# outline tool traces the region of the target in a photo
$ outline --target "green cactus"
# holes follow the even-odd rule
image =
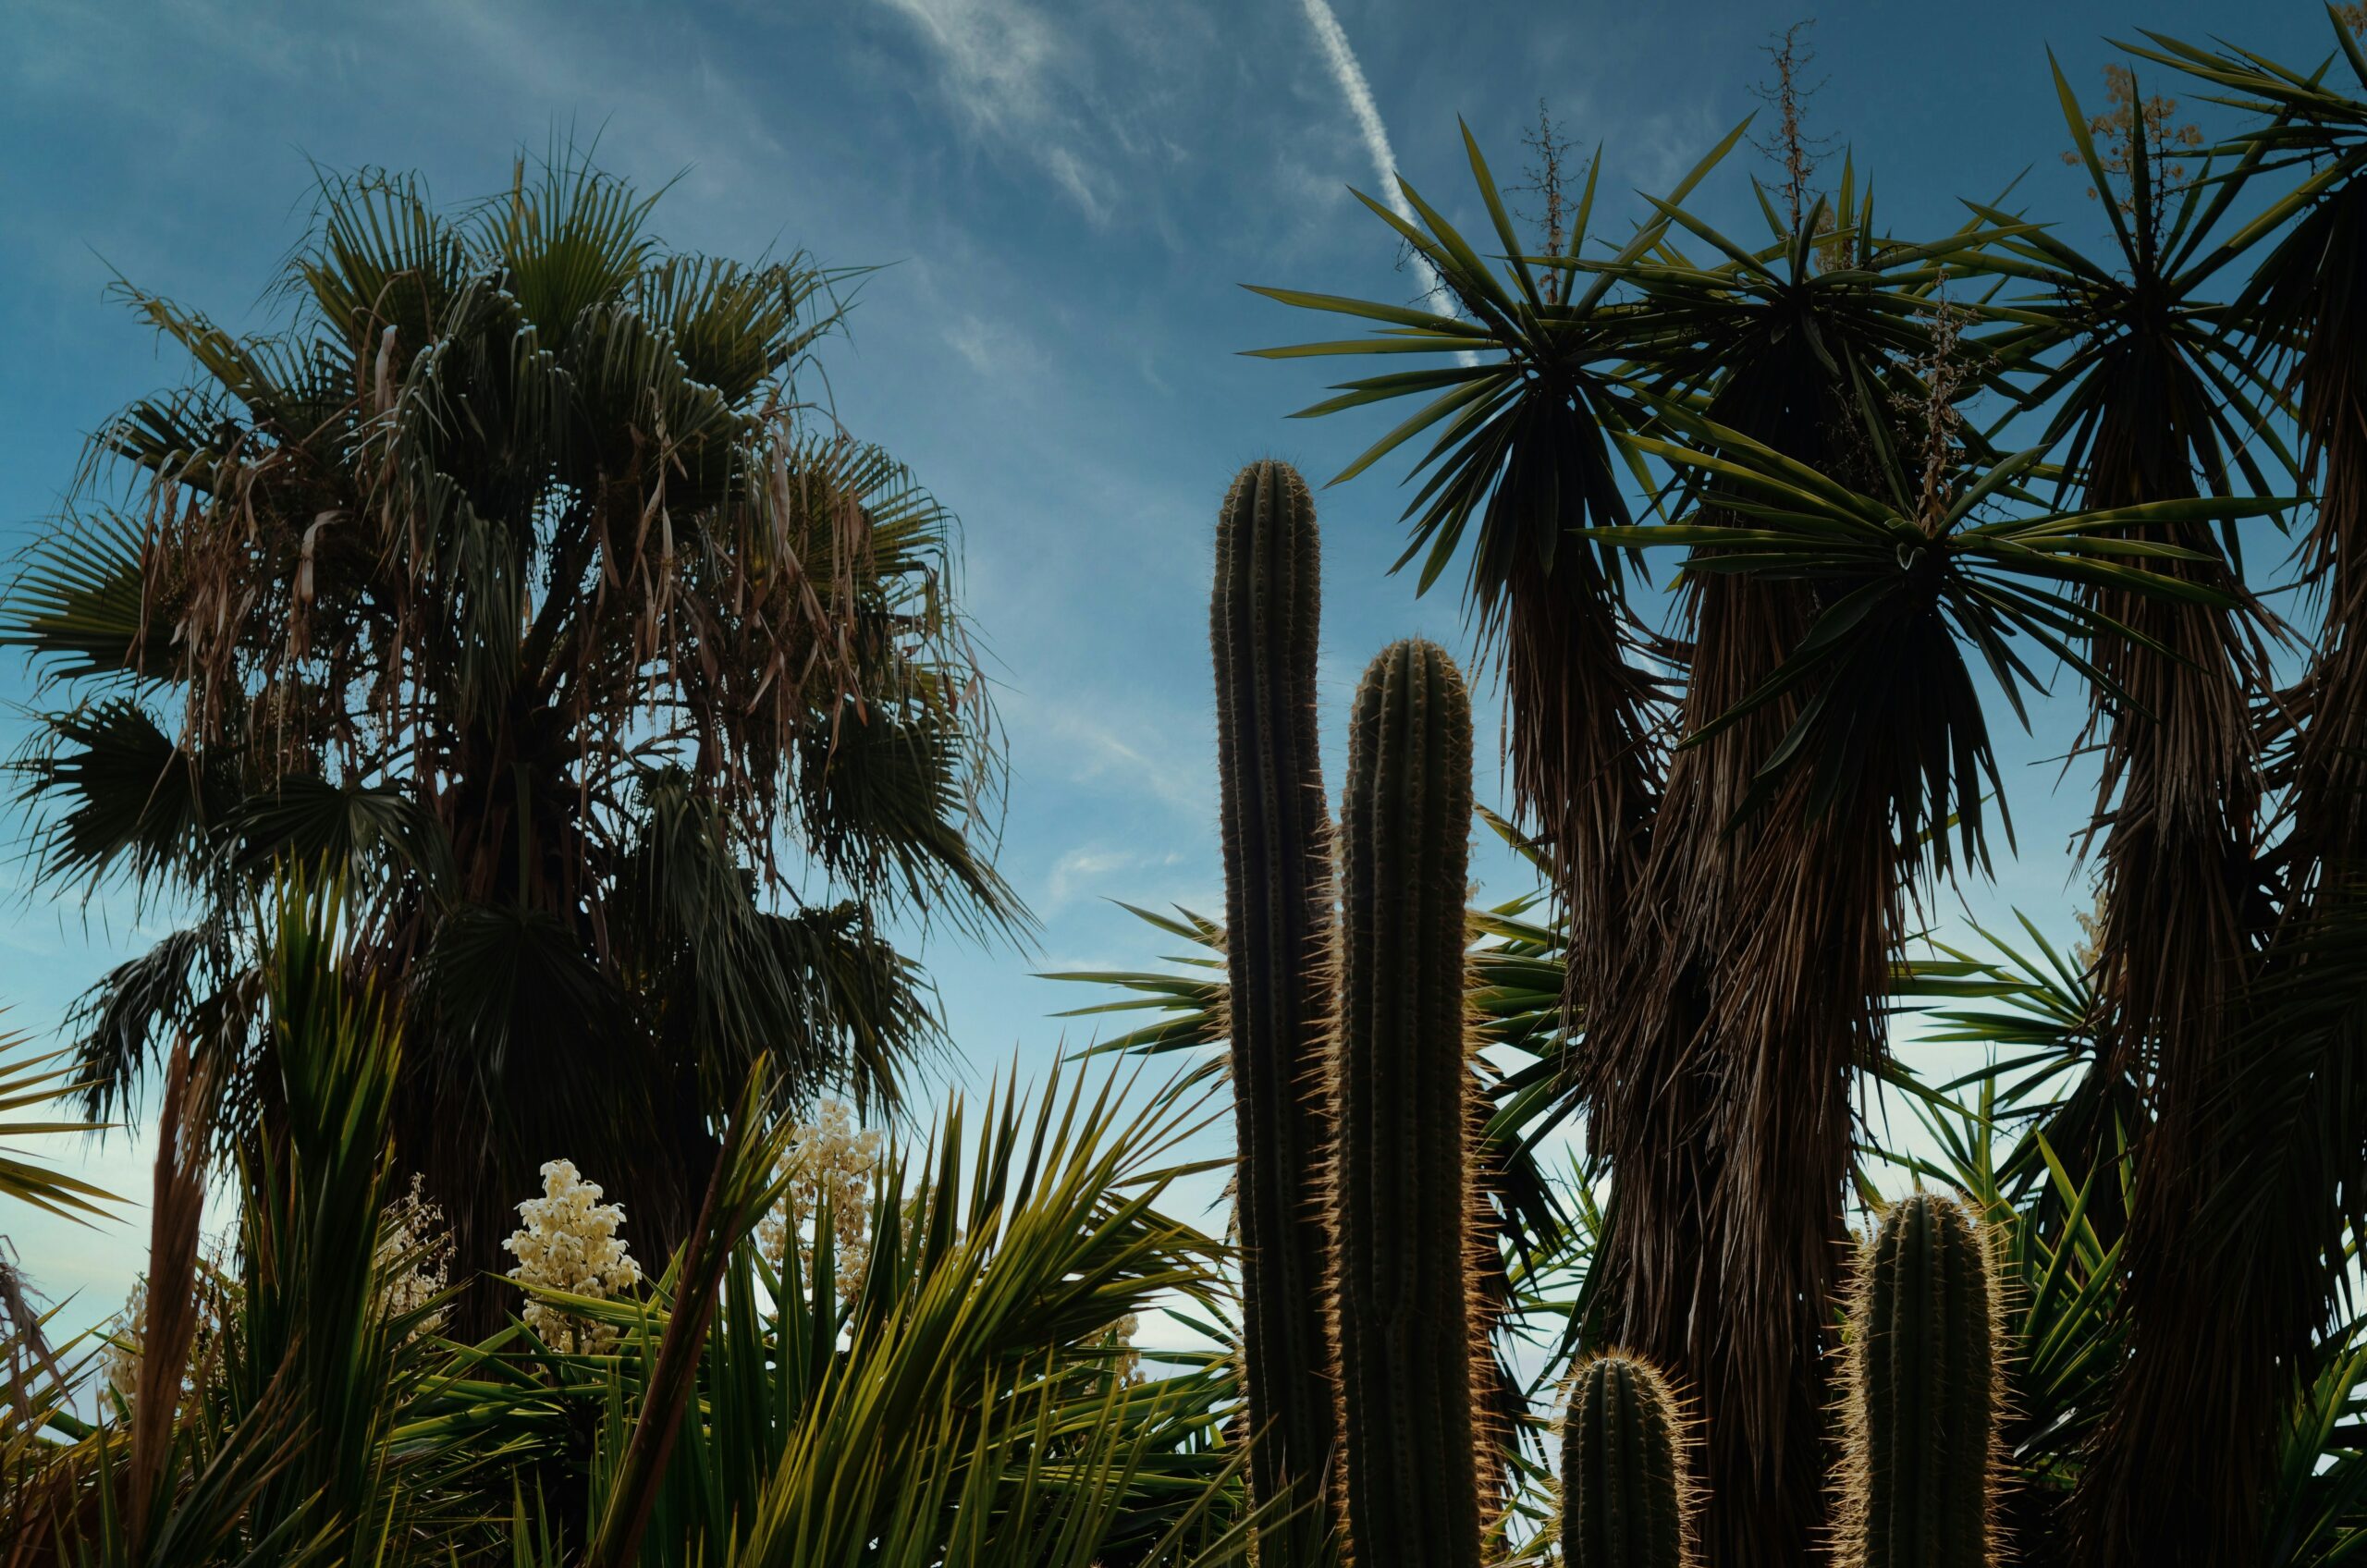
[[[1334,1247],[1331,1284],[1342,1403],[1346,1550],[1357,1568],[1477,1568],[1481,1535],[1467,1277],[1466,1096],[1473,1091],[1465,1058],[1464,925],[1471,798],[1471,716],[1466,685],[1446,654],[1429,642],[1393,643],[1368,668],[1355,699],[1341,828],[1342,939],[1331,1085],[1336,1129],[1331,1194]]]
[[[1235,1210],[1243,1257],[1245,1376],[1252,1427],[1263,1436],[1253,1454],[1252,1492],[1261,1506],[1290,1496],[1303,1508],[1301,1539],[1318,1541],[1330,1522],[1321,1499],[1338,1425],[1321,1289],[1328,1241],[1318,1199],[1329,1140],[1320,1070],[1329,1012],[1332,892],[1325,793],[1318,755],[1315,685],[1319,597],[1318,526],[1308,487],[1289,465],[1270,460],[1248,464],[1236,478],[1220,513],[1210,625],[1216,674],[1222,833],[1226,874],[1231,1058],[1237,1137]]]
[[[1979,1221],[1956,1201],[1919,1192],[1890,1207],[1860,1246],[1850,1301],[1845,1366],[1846,1445],[1840,1476],[1835,1558],[1846,1568],[1983,1568],[1990,1562],[1997,1456],[2000,1355],[1996,1337],[2000,1317],[1985,1238]]]
[[[1564,1421],[1562,1545],[1566,1568],[1686,1568],[1694,1562],[1683,1415],[1667,1383],[1650,1364],[1619,1354],[1601,1355],[1578,1368]]]

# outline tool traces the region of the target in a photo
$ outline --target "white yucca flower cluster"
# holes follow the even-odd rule
[[[442,1207],[423,1195],[423,1178],[414,1173],[408,1193],[386,1207],[375,1256],[380,1281],[376,1306],[382,1318],[416,1312],[447,1290],[455,1243]],[[440,1308],[422,1317],[407,1337],[439,1331],[445,1317]]]
[[[144,1274],[136,1281],[120,1313],[105,1328],[101,1359],[106,1384],[118,1395],[129,1400],[136,1387],[147,1327],[147,1283]]]
[[[455,1243],[441,1207],[423,1196],[423,1178],[414,1174],[408,1192],[386,1207],[374,1264],[379,1278],[375,1305],[381,1319],[415,1311],[447,1290]],[[102,1368],[106,1384],[128,1400],[136,1386],[147,1330],[148,1284],[144,1275],[137,1280],[121,1311],[102,1330]],[[200,1259],[197,1282],[202,1309],[192,1363],[202,1366],[217,1363],[211,1345],[238,1310],[243,1292],[221,1244],[211,1258]],[[407,1338],[438,1331],[445,1318],[439,1308],[412,1327]]]
[[[794,1244],[802,1278],[810,1280],[814,1256],[814,1225],[824,1204],[828,1205],[834,1247],[837,1292],[842,1303],[852,1300],[861,1283],[867,1262],[870,1239],[871,1186],[885,1146],[882,1133],[858,1126],[851,1107],[836,1100],[824,1100],[818,1108],[816,1122],[799,1128],[775,1175],[789,1182],[780,1203],[759,1223],[758,1243],[774,1266],[785,1269],[791,1246]]]
[[[506,1275],[520,1283],[595,1299],[607,1299],[638,1284],[642,1270],[615,1232],[625,1218],[622,1206],[599,1203],[604,1189],[583,1179],[570,1160],[558,1159],[541,1165],[544,1195],[517,1205],[522,1226],[502,1243],[519,1261]],[[598,1354],[613,1347],[617,1335],[611,1327],[582,1320],[539,1300],[531,1300],[522,1312],[523,1321],[557,1351]]]

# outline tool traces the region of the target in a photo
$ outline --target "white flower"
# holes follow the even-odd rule
[[[414,1312],[446,1290],[455,1243],[441,1207],[423,1196],[423,1177],[414,1174],[408,1193],[386,1207],[374,1265],[381,1279],[376,1301],[381,1317]],[[445,1317],[440,1309],[426,1317],[411,1330],[410,1337],[439,1331]]]
[[[826,1201],[830,1213],[837,1294],[842,1303],[850,1301],[861,1285],[870,1249],[870,1187],[885,1146],[880,1132],[859,1128],[848,1105],[827,1099],[818,1108],[818,1121],[801,1128],[775,1173],[790,1182],[780,1203],[759,1223],[758,1243],[773,1265],[785,1270],[790,1245],[794,1243],[802,1278],[810,1283],[814,1256],[814,1222]]]
[[[103,1355],[104,1373],[107,1386],[125,1401],[130,1400],[137,1386],[139,1367],[145,1336],[147,1313],[147,1284],[144,1275],[135,1284],[119,1314],[105,1327]]]
[[[184,1400],[199,1387],[219,1388],[224,1372],[221,1341],[243,1310],[244,1286],[233,1277],[220,1245],[211,1257],[200,1256],[190,1287],[196,1295],[197,1318],[178,1397]],[[148,1280],[144,1274],[136,1280],[123,1308],[101,1328],[101,1371],[104,1386],[127,1404],[135,1397],[147,1337],[149,1311]]]
[[[1140,1385],[1147,1378],[1142,1368],[1140,1353],[1133,1339],[1139,1327],[1138,1316],[1130,1313],[1111,1323],[1104,1332],[1104,1344],[1117,1352],[1111,1362],[1111,1369],[1119,1383],[1127,1386]]]
[[[626,1218],[621,1206],[599,1204],[603,1188],[583,1181],[570,1160],[559,1159],[543,1164],[544,1195],[517,1205],[523,1225],[501,1244],[519,1260],[506,1276],[528,1285],[605,1300],[639,1283],[642,1272],[615,1231]],[[538,1300],[531,1300],[521,1314],[526,1324],[557,1350],[597,1354],[613,1346],[617,1333],[610,1327],[581,1320]]]

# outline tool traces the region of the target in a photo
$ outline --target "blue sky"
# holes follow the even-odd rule
[[[1185,0],[808,0],[675,6],[441,0],[400,6],[13,1],[0,24],[0,529],[13,545],[55,508],[86,434],[126,400],[184,374],[105,290],[116,273],[235,325],[264,326],[261,294],[303,227],[313,164],[415,168],[455,202],[500,187],[518,151],[597,136],[600,163],[648,187],[674,179],[656,223],[671,246],[742,257],[803,247],[829,263],[884,263],[825,365],[840,419],[901,455],[966,522],[966,595],[992,654],[1015,772],[1001,865],[1045,922],[1038,951],[929,949],[971,1082],[1012,1059],[1041,1065],[1062,1036],[1047,1013],[1089,998],[1030,971],[1142,964],[1163,947],[1107,899],[1220,907],[1205,616],[1213,507],[1242,461],[1273,454],[1325,480],[1380,428],[1374,421],[1287,422],[1326,381],[1321,364],[1268,365],[1236,351],[1318,334],[1324,325],[1244,292],[1251,281],[1405,300],[1420,287],[1345,187],[1375,188],[1375,137],[1302,3]],[[1768,37],[1800,13],[1766,4],[1445,6],[1335,0],[1334,15],[1403,170],[1460,221],[1475,219],[1454,126],[1465,116],[1508,181],[1541,97],[1571,136],[1603,145],[1613,221],[1625,224],[1633,188],[1663,189],[1748,111]],[[1900,232],[1955,225],[1957,196],[1990,196],[2022,171],[2033,210],[2087,241],[2101,222],[2058,153],[2067,143],[2044,61],[2050,43],[2084,94],[2133,23],[2199,40],[2221,30],[2280,60],[2315,62],[2329,34],[2316,3],[1928,6],[1854,0],[1819,8],[1812,129],[1854,146]],[[1465,647],[1454,597],[1384,575],[1400,545],[1392,470],[1325,493],[1325,699],[1335,719],[1367,654],[1409,631]],[[13,861],[0,916],[0,993],[11,1026],[46,1035],[79,991],[147,934],[125,900],[28,898]],[[2060,931],[2085,896],[2065,840],[2088,806],[2084,775],[2055,784],[2079,715],[2067,701],[2007,747],[2021,851],[1974,906],[2027,906]],[[95,1233],[6,1218],[28,1268],[52,1293],[83,1291],[70,1319],[112,1310],[139,1263],[135,1223]],[[1748,233],[1748,150],[1706,191],[1704,210]],[[117,1136],[88,1166],[121,1192],[144,1193],[143,1144]],[[1501,862],[1485,862],[1494,897],[1523,890]],[[5,670],[0,695],[23,697],[21,671]]]

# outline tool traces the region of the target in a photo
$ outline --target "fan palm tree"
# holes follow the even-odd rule
[[[837,275],[797,256],[749,264],[667,251],[651,228],[654,202],[569,151],[519,173],[510,191],[456,210],[436,206],[418,180],[378,171],[324,178],[310,231],[279,282],[285,325],[247,338],[127,284],[124,297],[195,364],[190,386],[134,402],[100,430],[64,514],[31,545],[0,619],[0,641],[26,651],[50,696],[18,769],[41,884],[57,889],[122,880],[190,923],[90,993],[76,1035],[94,1110],[128,1106],[166,1033],[187,1033],[216,1059],[223,1136],[239,1143],[273,1112],[251,900],[274,864],[331,862],[362,908],[354,957],[398,999],[406,1044],[392,1114],[398,1154],[453,1215],[465,1267],[483,1268],[535,1164],[566,1147],[632,1194],[645,1244],[681,1235],[714,1148],[706,1126],[759,1047],[779,1052],[795,1096],[836,1080],[884,1097],[935,1029],[924,976],[885,935],[889,918],[933,915],[981,934],[1026,920],[987,857],[998,778],[993,729],[953,587],[954,523],[900,464],[800,397],[800,373],[841,318]]]

